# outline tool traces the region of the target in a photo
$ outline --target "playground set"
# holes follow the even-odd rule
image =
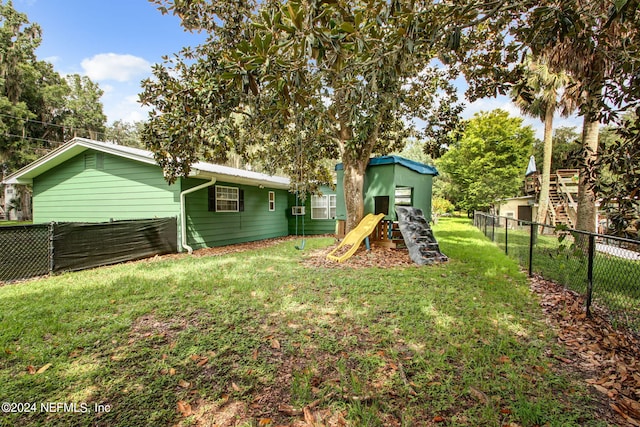
[[[446,261],[447,257],[440,252],[437,242],[429,225],[431,213],[432,179],[439,174],[434,167],[397,156],[384,156],[371,159],[365,172],[364,195],[365,216],[356,228],[344,235],[344,225],[346,217],[343,189],[343,169],[341,164],[336,166],[337,176],[337,204],[336,213],[338,237],[343,237],[339,245],[328,254],[326,258],[339,262],[349,259],[363,243],[370,249],[370,244],[396,249],[407,249],[412,260],[417,264],[422,265]]]

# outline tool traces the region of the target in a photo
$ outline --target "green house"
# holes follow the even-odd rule
[[[202,162],[195,163],[188,178],[180,178],[172,185],[167,184],[162,171],[149,151],[81,138],[76,138],[8,177],[4,183],[17,184],[30,184],[33,188],[33,223],[64,222],[94,222],[169,217],[178,218],[178,246],[188,250],[286,236],[292,233],[290,179]],[[325,233],[327,220],[322,218],[316,225],[310,209],[306,234]]]
[[[397,221],[395,210],[395,206],[412,206],[422,210],[426,219],[430,222],[432,210],[431,206],[433,177],[439,174],[434,167],[398,156],[383,156],[370,159],[365,173],[364,186],[364,214],[372,213],[374,214],[385,213],[385,220]],[[343,188],[343,179],[344,173],[342,164],[338,164],[336,168],[337,176],[337,197],[336,220],[341,221],[346,220],[346,212]]]

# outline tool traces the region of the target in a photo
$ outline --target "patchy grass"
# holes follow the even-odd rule
[[[32,223],[32,221],[26,221],[8,220],[0,220],[0,227],[5,226],[27,225],[31,225]]]
[[[549,352],[559,353],[518,265],[465,220],[441,219],[435,230],[441,249],[451,260],[446,264],[428,267],[346,269],[306,268],[300,261],[315,250],[332,244],[333,238],[307,238],[306,251],[297,251],[291,242],[264,249],[204,258],[191,257],[125,264],[0,287],[0,381],[3,401],[36,404],[35,411],[0,415],[0,425],[222,425],[303,425],[312,419],[327,425],[373,426],[455,425],[464,426],[607,425],[595,419],[594,402],[581,383],[559,370]],[[42,410],[41,402],[74,403],[78,412]]]

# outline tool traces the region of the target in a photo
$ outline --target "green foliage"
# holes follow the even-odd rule
[[[186,173],[192,163],[202,158],[223,162],[232,149],[251,163],[262,162],[269,172],[282,167],[301,192],[314,192],[321,183],[331,180],[331,176],[321,161],[325,159],[338,159],[344,163],[347,228],[359,219],[358,209],[362,210],[362,183],[363,171],[370,156],[402,149],[407,137],[419,134],[414,118],[430,123],[428,138],[440,138],[455,124],[458,110],[454,89],[448,80],[456,73],[431,67],[435,55],[430,39],[424,36],[433,30],[439,34],[436,24],[442,6],[423,4],[401,5],[380,0],[334,1],[330,2],[274,1],[264,3],[221,1],[210,4],[194,2],[187,3],[157,0],[161,10],[180,14],[186,27],[207,30],[211,35],[207,43],[197,48],[197,57],[189,49],[154,68],[154,80],[145,80],[141,101],[152,108],[143,138],[171,180]]]
[[[580,134],[576,131],[575,127],[559,127],[554,129],[552,149],[552,172],[561,169],[572,169],[578,167],[576,159],[581,147]],[[536,141],[534,145],[534,155],[536,159],[536,165],[542,165],[544,145],[542,141]]]
[[[455,205],[446,199],[441,197],[433,197],[432,202],[432,214],[437,216],[442,215],[448,213],[453,213],[455,209]]]
[[[85,129],[86,133],[81,136],[95,136],[95,132],[102,132],[106,119],[102,111],[102,104],[98,101],[103,92],[86,77],[74,75],[68,77],[69,82],[53,69],[53,65],[37,59],[35,52],[41,41],[41,31],[38,25],[29,23],[26,15],[16,11],[10,1],[0,5],[0,164],[4,172],[13,172],[64,141],[74,136],[75,132],[66,132],[64,126]]]
[[[447,191],[451,194],[457,207],[469,211],[486,209],[497,199],[516,196],[521,189],[528,156],[535,141],[534,133],[531,127],[522,125],[522,119],[511,117],[503,110],[479,113],[466,122],[465,131],[458,144],[452,147],[436,164],[449,175],[450,187]]]
[[[141,139],[141,133],[144,126],[144,122],[136,122],[132,123],[119,120],[108,126],[105,131],[106,135],[106,140],[115,142],[122,145],[138,148],[144,148],[144,144]]]
[[[608,218],[611,222],[611,233],[625,237],[640,240],[640,116],[634,115],[627,115],[620,126],[604,129],[605,138],[602,137],[601,154],[597,164],[599,173],[596,179],[595,187],[602,200],[601,206],[605,208]]]

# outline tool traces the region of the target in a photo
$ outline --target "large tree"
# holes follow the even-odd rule
[[[65,128],[65,139],[70,139],[77,136],[98,139],[98,135],[104,135],[105,131],[106,116],[103,112],[100,98],[104,92],[97,84],[93,82],[86,76],[82,76],[75,74],[67,77],[67,81],[70,87],[70,92],[66,100],[66,105],[67,113],[63,121]]]
[[[517,66],[528,53],[537,58],[545,57],[551,69],[568,73],[574,80],[573,90],[578,94],[580,112],[584,120],[582,140],[583,150],[579,191],[577,228],[590,231],[595,230],[596,197],[594,184],[597,178],[598,129],[600,122],[616,118],[619,111],[639,104],[640,86],[637,70],[640,62],[637,53],[640,43],[640,14],[637,0],[622,0],[614,2],[603,0],[564,0],[560,2],[553,0],[522,0],[510,2],[487,2],[475,7],[453,6],[463,17],[458,22],[468,22],[480,13],[485,13],[478,26],[459,26],[463,41],[457,52],[470,83],[470,92],[475,97],[507,93],[511,86],[520,79],[524,68]]]
[[[321,159],[339,158],[344,166],[344,188],[348,229],[354,228],[363,215],[363,185],[364,171],[371,155],[401,149],[407,136],[419,133],[414,117],[427,121],[434,110],[447,123],[437,134],[445,134],[449,124],[456,122],[451,113],[454,96],[447,73],[428,66],[434,58],[433,37],[445,17],[438,14],[444,6],[421,2],[353,1],[272,1],[256,3],[250,1],[186,2],[156,0],[162,11],[178,14],[186,28],[210,32],[208,42],[194,50],[187,49],[154,68],[154,79],[145,81],[141,101],[153,107],[143,137],[171,179],[187,173],[191,163],[201,158],[223,161],[231,150],[243,154],[251,163],[262,158],[268,171],[283,168],[292,178],[299,191],[312,192],[317,184],[330,179],[329,172],[319,164]],[[437,103],[438,95],[448,94],[450,99]]]
[[[543,156],[538,212],[536,221],[545,224],[549,205],[550,180],[552,163],[553,141],[553,120],[557,111],[565,117],[573,113],[574,101],[571,96],[571,92],[567,91],[570,81],[569,77],[564,72],[552,72],[542,57],[539,61],[532,61],[530,56],[524,64],[525,70],[522,81],[517,83],[512,90],[511,95],[516,104],[525,114],[538,118],[544,123]]]
[[[522,179],[527,165],[527,161],[535,140],[533,128],[524,125],[522,118],[510,117],[505,110],[495,110],[490,112],[479,113],[465,123],[465,129],[461,139],[448,150],[440,159],[437,164],[449,177],[452,188],[448,190],[455,200],[457,207],[468,211],[485,210],[498,199],[516,196],[522,191]]]
[[[68,77],[70,83],[56,72],[52,64],[37,59],[35,52],[41,41],[41,31],[38,25],[30,23],[26,15],[15,10],[11,1],[0,3],[0,161],[3,173],[11,172],[23,166],[49,151],[71,136],[64,132],[65,122],[81,122],[83,128],[101,132],[106,119],[102,113],[102,104],[98,101],[102,91],[86,77],[74,75]]]

